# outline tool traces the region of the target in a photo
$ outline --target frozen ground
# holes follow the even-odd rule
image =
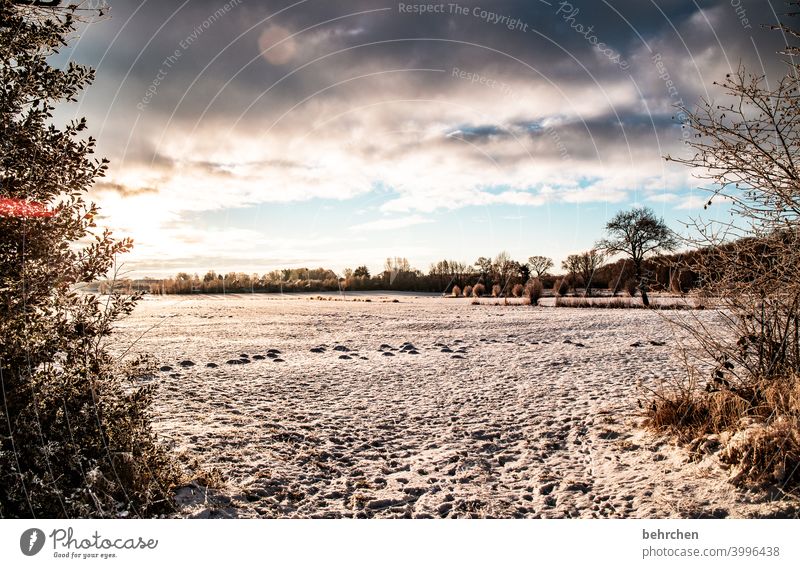
[[[294,517],[742,517],[779,515],[788,504],[770,501],[765,494],[739,492],[726,482],[727,474],[711,456],[698,463],[689,461],[686,453],[640,429],[639,383],[652,386],[681,372],[669,346],[672,331],[662,315],[650,311],[547,308],[471,304],[471,300],[374,294],[348,297],[348,301],[322,301],[309,296],[236,295],[147,298],[119,328],[117,350],[141,336],[133,350],[157,354],[163,366],[156,409],[156,428],[180,456],[195,458],[204,470],[218,469],[226,482],[207,494],[196,486],[180,490],[181,516]]]

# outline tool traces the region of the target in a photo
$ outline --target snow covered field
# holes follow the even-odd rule
[[[727,474],[711,456],[699,462],[689,462],[687,453],[641,429],[640,383],[652,387],[682,371],[670,345],[673,331],[662,314],[644,310],[608,310],[494,305],[493,298],[474,306],[471,299],[376,294],[348,295],[347,300],[325,301],[309,296],[232,295],[147,298],[120,327],[114,349],[122,349],[139,338],[132,351],[154,353],[165,367],[157,379],[156,427],[175,452],[225,476],[225,485],[206,494],[201,487],[180,490],[181,516],[292,517],[743,517],[776,515],[785,504],[769,501],[764,494],[739,492],[726,482]]]

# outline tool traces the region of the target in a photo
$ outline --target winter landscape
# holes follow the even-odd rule
[[[371,0],[193,0],[184,2],[0,0],[0,519],[389,518],[609,519],[798,518],[800,512],[800,2],[773,0],[506,2],[412,3]],[[32,555],[43,528],[26,528],[19,552]]]
[[[642,427],[643,412],[636,401],[649,399],[648,391],[685,372],[672,347],[675,331],[668,322],[677,312],[532,307],[484,298],[479,306],[468,299],[427,295],[366,293],[339,295],[230,295],[148,298],[121,326],[118,341],[146,353],[157,351],[165,365],[153,379],[161,385],[155,408],[155,428],[184,460],[197,460],[201,469],[225,477],[208,488],[199,482],[178,490],[179,515],[195,517],[518,518],[706,518],[782,516],[794,506],[768,491],[734,490],[727,480],[731,473],[711,453],[699,459]]]

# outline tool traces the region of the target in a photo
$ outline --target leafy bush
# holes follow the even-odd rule
[[[129,251],[131,240],[114,240],[108,231],[96,231],[97,207],[83,199],[94,181],[105,173],[107,161],[93,159],[95,140],[81,138],[85,120],[72,121],[61,131],[51,124],[53,105],[59,101],[75,101],[79,91],[93,79],[93,70],[72,63],[63,71],[52,68],[45,60],[75,32],[74,6],[59,8],[22,7],[5,0],[0,1],[0,63],[4,89],[0,102],[3,159],[0,163],[0,198],[16,205],[0,214],[0,379],[2,383],[0,407],[0,517],[83,517],[148,516],[171,509],[170,489],[179,479],[178,471],[150,428],[149,411],[154,387],[142,381],[153,375],[150,365],[142,359],[122,369],[104,349],[115,320],[133,310],[137,298],[114,292],[101,302],[97,296],[77,292],[75,287],[98,280],[110,272],[115,256]]]

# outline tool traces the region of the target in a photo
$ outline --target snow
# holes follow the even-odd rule
[[[154,353],[166,370],[160,373],[154,416],[156,429],[177,455],[196,459],[202,469],[220,471],[226,483],[207,492],[197,485],[181,489],[178,516],[221,517],[584,517],[750,517],[776,514],[782,505],[760,493],[739,491],[727,482],[728,473],[712,458],[693,463],[685,451],[645,430],[637,399],[646,400],[642,387],[654,387],[681,374],[668,314],[644,310],[610,310],[496,305],[493,298],[474,306],[471,299],[373,293],[342,297],[243,295],[148,298],[118,328],[113,349]]]

